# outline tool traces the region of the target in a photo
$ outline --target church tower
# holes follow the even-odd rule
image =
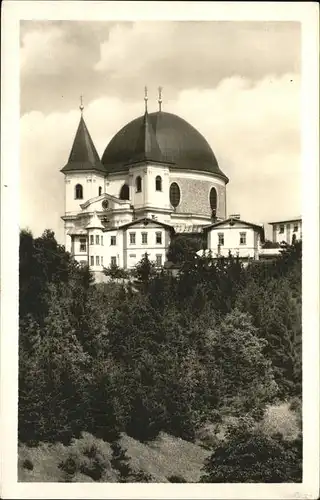
[[[73,219],[81,210],[80,204],[89,199],[99,196],[105,192],[105,170],[101,162],[98,154],[83,117],[83,105],[81,100],[80,110],[81,114],[80,121],[76,133],[67,164],[63,167],[61,171],[65,176],[65,215],[63,218],[65,221],[65,240],[66,250],[70,252],[71,246],[71,240],[68,236],[68,230],[73,227]]]

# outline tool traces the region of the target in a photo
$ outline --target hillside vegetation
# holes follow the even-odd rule
[[[301,480],[301,242],[286,248],[276,261],[251,264],[245,269],[236,257],[214,260],[209,257],[195,257],[193,250],[186,251],[178,277],[157,271],[145,255],[135,270],[134,283],[119,280],[115,272],[109,284],[93,285],[89,270],[78,265],[48,231],[36,240],[28,231],[22,231],[20,239],[20,330],[19,353],[19,479],[26,481],[114,481],[199,482],[284,482]],[[273,424],[277,414],[278,424]]]

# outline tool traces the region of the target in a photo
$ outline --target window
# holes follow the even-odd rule
[[[142,244],[147,244],[148,242],[148,233],[144,232],[142,234],[141,232],[142,240]]]
[[[99,235],[96,235],[96,245],[99,245]]]
[[[105,210],[107,210],[109,206],[109,203],[107,199],[106,199],[104,200],[103,200],[102,204],[102,208]]]
[[[298,232],[298,224],[294,224],[293,232]]]
[[[224,233],[218,233],[218,244],[222,246],[224,245]]]
[[[161,255],[156,255],[156,265],[157,267],[161,267],[162,265],[162,255],[160,254]]]
[[[156,232],[156,244],[162,244],[162,233],[160,232]]]
[[[240,243],[241,245],[245,245],[246,243],[246,234],[245,232],[241,232],[240,235]]]
[[[83,199],[83,188],[81,184],[77,184],[75,187],[75,199]]]
[[[101,236],[101,244],[103,247],[103,236]]]
[[[111,266],[113,267],[117,266],[117,260],[115,256],[112,256],[111,259]]]
[[[91,266],[94,266],[94,258],[92,255],[90,259]]]
[[[130,235],[130,244],[136,244],[136,233],[129,233]]]
[[[96,265],[99,266],[100,265],[100,261],[99,263],[100,259],[99,256],[96,256]]]
[[[173,182],[170,187],[170,191],[169,195],[170,197],[170,201],[171,205],[175,208],[179,205],[181,196],[180,195],[180,189],[177,183]]]
[[[120,194],[120,199],[125,200],[129,200],[129,186],[126,184],[125,184],[121,187]]]
[[[94,243],[94,236],[92,235],[90,235],[90,245],[93,245]]]
[[[98,190],[98,196],[101,196],[102,194],[102,187],[100,186]]]
[[[142,180],[140,176],[139,175],[136,179],[136,191],[137,193],[142,191]]]
[[[81,237],[80,240],[80,252],[86,252],[87,248],[86,241],[87,241],[85,237]]]
[[[216,211],[217,207],[217,192],[215,188],[213,186],[210,191],[210,195],[209,198],[211,211]]]
[[[103,266],[103,256],[101,256],[101,266]]]
[[[279,231],[280,233],[284,233],[284,226],[282,223],[279,227]]]
[[[156,179],[155,183],[156,191],[162,191],[162,180],[161,176],[157,176]]]
[[[111,243],[109,243],[113,246],[117,245],[116,244],[116,236],[111,236]]]

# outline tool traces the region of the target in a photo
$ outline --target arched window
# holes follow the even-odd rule
[[[210,191],[210,198],[209,196],[210,202],[210,206],[212,211],[216,211],[217,207],[217,192],[215,188],[213,186]]]
[[[140,176],[139,175],[136,179],[136,192],[141,192],[142,190],[142,180]]]
[[[126,184],[125,184],[121,187],[120,194],[120,199],[125,200],[129,200],[129,186]]]
[[[98,196],[101,196],[102,194],[102,187],[100,186],[98,190]]]
[[[77,184],[75,187],[75,199],[83,199],[83,188],[81,184]]]
[[[156,191],[162,191],[162,180],[161,176],[157,176],[156,179],[155,183]]]
[[[170,201],[171,205],[175,208],[179,205],[181,196],[180,193],[180,189],[177,183],[175,182],[173,182],[170,187],[170,191],[169,195],[170,197]]]

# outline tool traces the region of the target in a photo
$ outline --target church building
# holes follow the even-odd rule
[[[61,170],[65,177],[65,213],[63,217],[65,229],[65,247],[79,263],[88,264],[97,277],[106,266],[115,265],[128,269],[133,268],[146,252],[159,268],[163,266],[172,235],[179,233],[203,233],[203,228],[210,227],[207,231],[210,247],[215,239],[211,233],[215,230],[221,235],[222,222],[227,220],[226,203],[226,187],[229,179],[220,169],[216,158],[206,139],[190,124],[178,116],[162,110],[161,90],[159,90],[158,111],[149,113],[147,91],[145,95],[145,111],[143,115],[131,121],[118,131],[109,143],[100,159],[84,120],[82,103],[80,120],[67,164]],[[249,238],[251,247],[254,240],[258,246],[262,228],[252,225],[250,231],[257,229],[257,234]],[[242,235],[242,248],[246,246],[244,234],[248,226],[239,228]],[[227,226],[236,229],[238,225]],[[219,235],[220,246],[222,241]]]

